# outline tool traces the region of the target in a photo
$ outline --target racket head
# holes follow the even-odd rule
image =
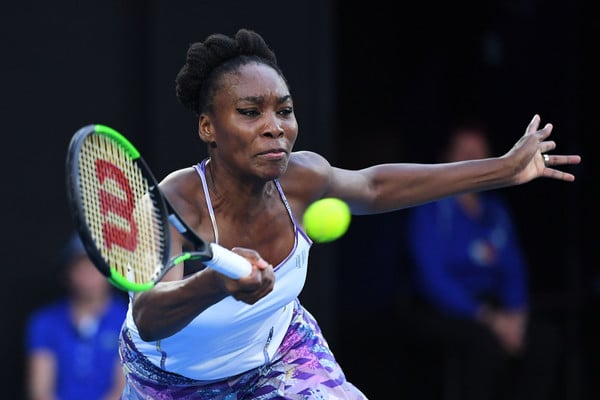
[[[67,195],[72,217],[88,254],[98,269],[119,289],[136,292],[148,290],[163,276],[168,261],[170,246],[169,224],[164,199],[160,192],[157,181],[133,144],[117,131],[105,125],[92,124],[80,128],[73,136],[69,145],[66,162]]]

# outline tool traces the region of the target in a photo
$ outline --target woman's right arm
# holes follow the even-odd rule
[[[238,280],[229,278],[209,268],[204,269],[184,279],[183,274],[183,264],[178,265],[169,271],[162,280],[151,290],[137,293],[133,301],[133,317],[141,338],[146,341],[154,341],[173,335],[182,329],[204,310],[230,295],[240,301],[252,304],[272,291],[275,279],[272,266],[262,259],[258,253],[250,249],[235,248],[234,251],[248,259],[252,265],[252,273],[248,276]],[[172,247],[172,255],[181,252],[182,246],[179,235],[173,234]]]

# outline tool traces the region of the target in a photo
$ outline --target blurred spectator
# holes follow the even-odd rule
[[[454,362],[450,372],[457,390],[455,398],[463,400],[520,399],[536,400],[551,399],[555,391],[560,343],[557,329],[536,317],[529,303],[528,270],[510,211],[497,191],[464,194],[429,203],[410,210],[407,234],[413,263],[415,302],[410,308],[410,317],[406,322],[418,343],[438,354],[450,354]],[[491,155],[490,143],[484,125],[459,125],[452,131],[442,159],[448,162],[485,158]],[[431,376],[430,367],[426,366],[427,375]]]
[[[88,257],[78,236],[74,233],[61,253],[61,263],[64,268],[64,282],[68,291],[67,296],[53,303],[41,307],[30,315],[26,328],[26,346],[27,362],[26,391],[29,400],[118,400],[124,385],[124,377],[120,364],[118,353],[118,335],[126,314],[127,306],[126,300],[118,295],[116,290],[96,268]]]

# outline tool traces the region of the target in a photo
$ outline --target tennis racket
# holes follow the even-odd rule
[[[236,280],[251,273],[251,263],[243,257],[215,243],[207,242],[190,229],[177,213],[160,190],[156,179],[134,145],[119,132],[105,125],[93,124],[83,127],[74,134],[70,141],[66,161],[67,196],[75,225],[90,258],[98,269],[115,286],[121,290],[138,292],[152,289],[170,268],[187,260],[199,260],[205,265]],[[170,258],[170,224],[190,243],[190,249]]]

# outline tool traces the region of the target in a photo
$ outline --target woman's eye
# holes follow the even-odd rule
[[[257,110],[253,109],[237,109],[238,113],[248,116],[256,116],[260,114]]]

